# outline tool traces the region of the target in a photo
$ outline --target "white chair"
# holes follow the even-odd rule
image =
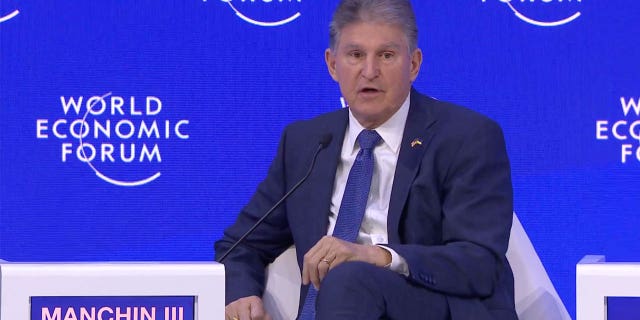
[[[515,305],[520,320],[572,320],[558,295],[519,220],[514,212],[510,239],[507,256],[513,270],[515,283]],[[267,280],[265,293],[263,299],[268,313],[276,320],[290,320],[295,318],[298,309],[300,284],[301,280],[299,268],[297,264],[295,248],[291,247],[280,256],[267,269]]]
[[[514,276],[515,302],[516,310],[520,320],[571,320],[570,316],[549,278],[530,240],[514,212],[512,226],[507,254],[506,254],[513,271]]]

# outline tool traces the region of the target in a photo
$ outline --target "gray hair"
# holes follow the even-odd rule
[[[412,51],[417,48],[417,42],[418,32],[415,15],[410,0],[342,0],[335,11],[331,22],[329,26],[329,43],[331,50],[335,50],[340,34],[344,27],[350,24],[360,22],[380,22],[400,26],[403,30],[407,38],[409,45],[409,50]]]

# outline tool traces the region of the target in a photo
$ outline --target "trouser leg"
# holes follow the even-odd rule
[[[382,319],[396,319],[409,320],[413,319],[446,320],[450,318],[447,302],[445,296],[409,282],[404,276],[390,270],[361,262],[348,262],[340,265],[330,271],[321,284],[316,303],[318,320],[361,319],[365,320]]]

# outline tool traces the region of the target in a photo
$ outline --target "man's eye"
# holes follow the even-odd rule
[[[362,53],[358,51],[353,51],[349,53],[349,57],[350,56],[354,58],[360,58],[362,57]]]
[[[386,60],[390,59],[394,57],[394,54],[391,52],[386,52],[382,54],[382,58]]]

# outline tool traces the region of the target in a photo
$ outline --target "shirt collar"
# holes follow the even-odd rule
[[[388,120],[378,127],[374,129],[381,137],[384,143],[397,155],[399,151],[406,121],[408,114],[410,102],[410,94],[409,94],[399,109]],[[346,146],[351,146],[350,153],[352,154],[357,151],[359,147],[356,142],[358,134],[365,129],[357,120],[349,109],[349,125],[348,123]]]

